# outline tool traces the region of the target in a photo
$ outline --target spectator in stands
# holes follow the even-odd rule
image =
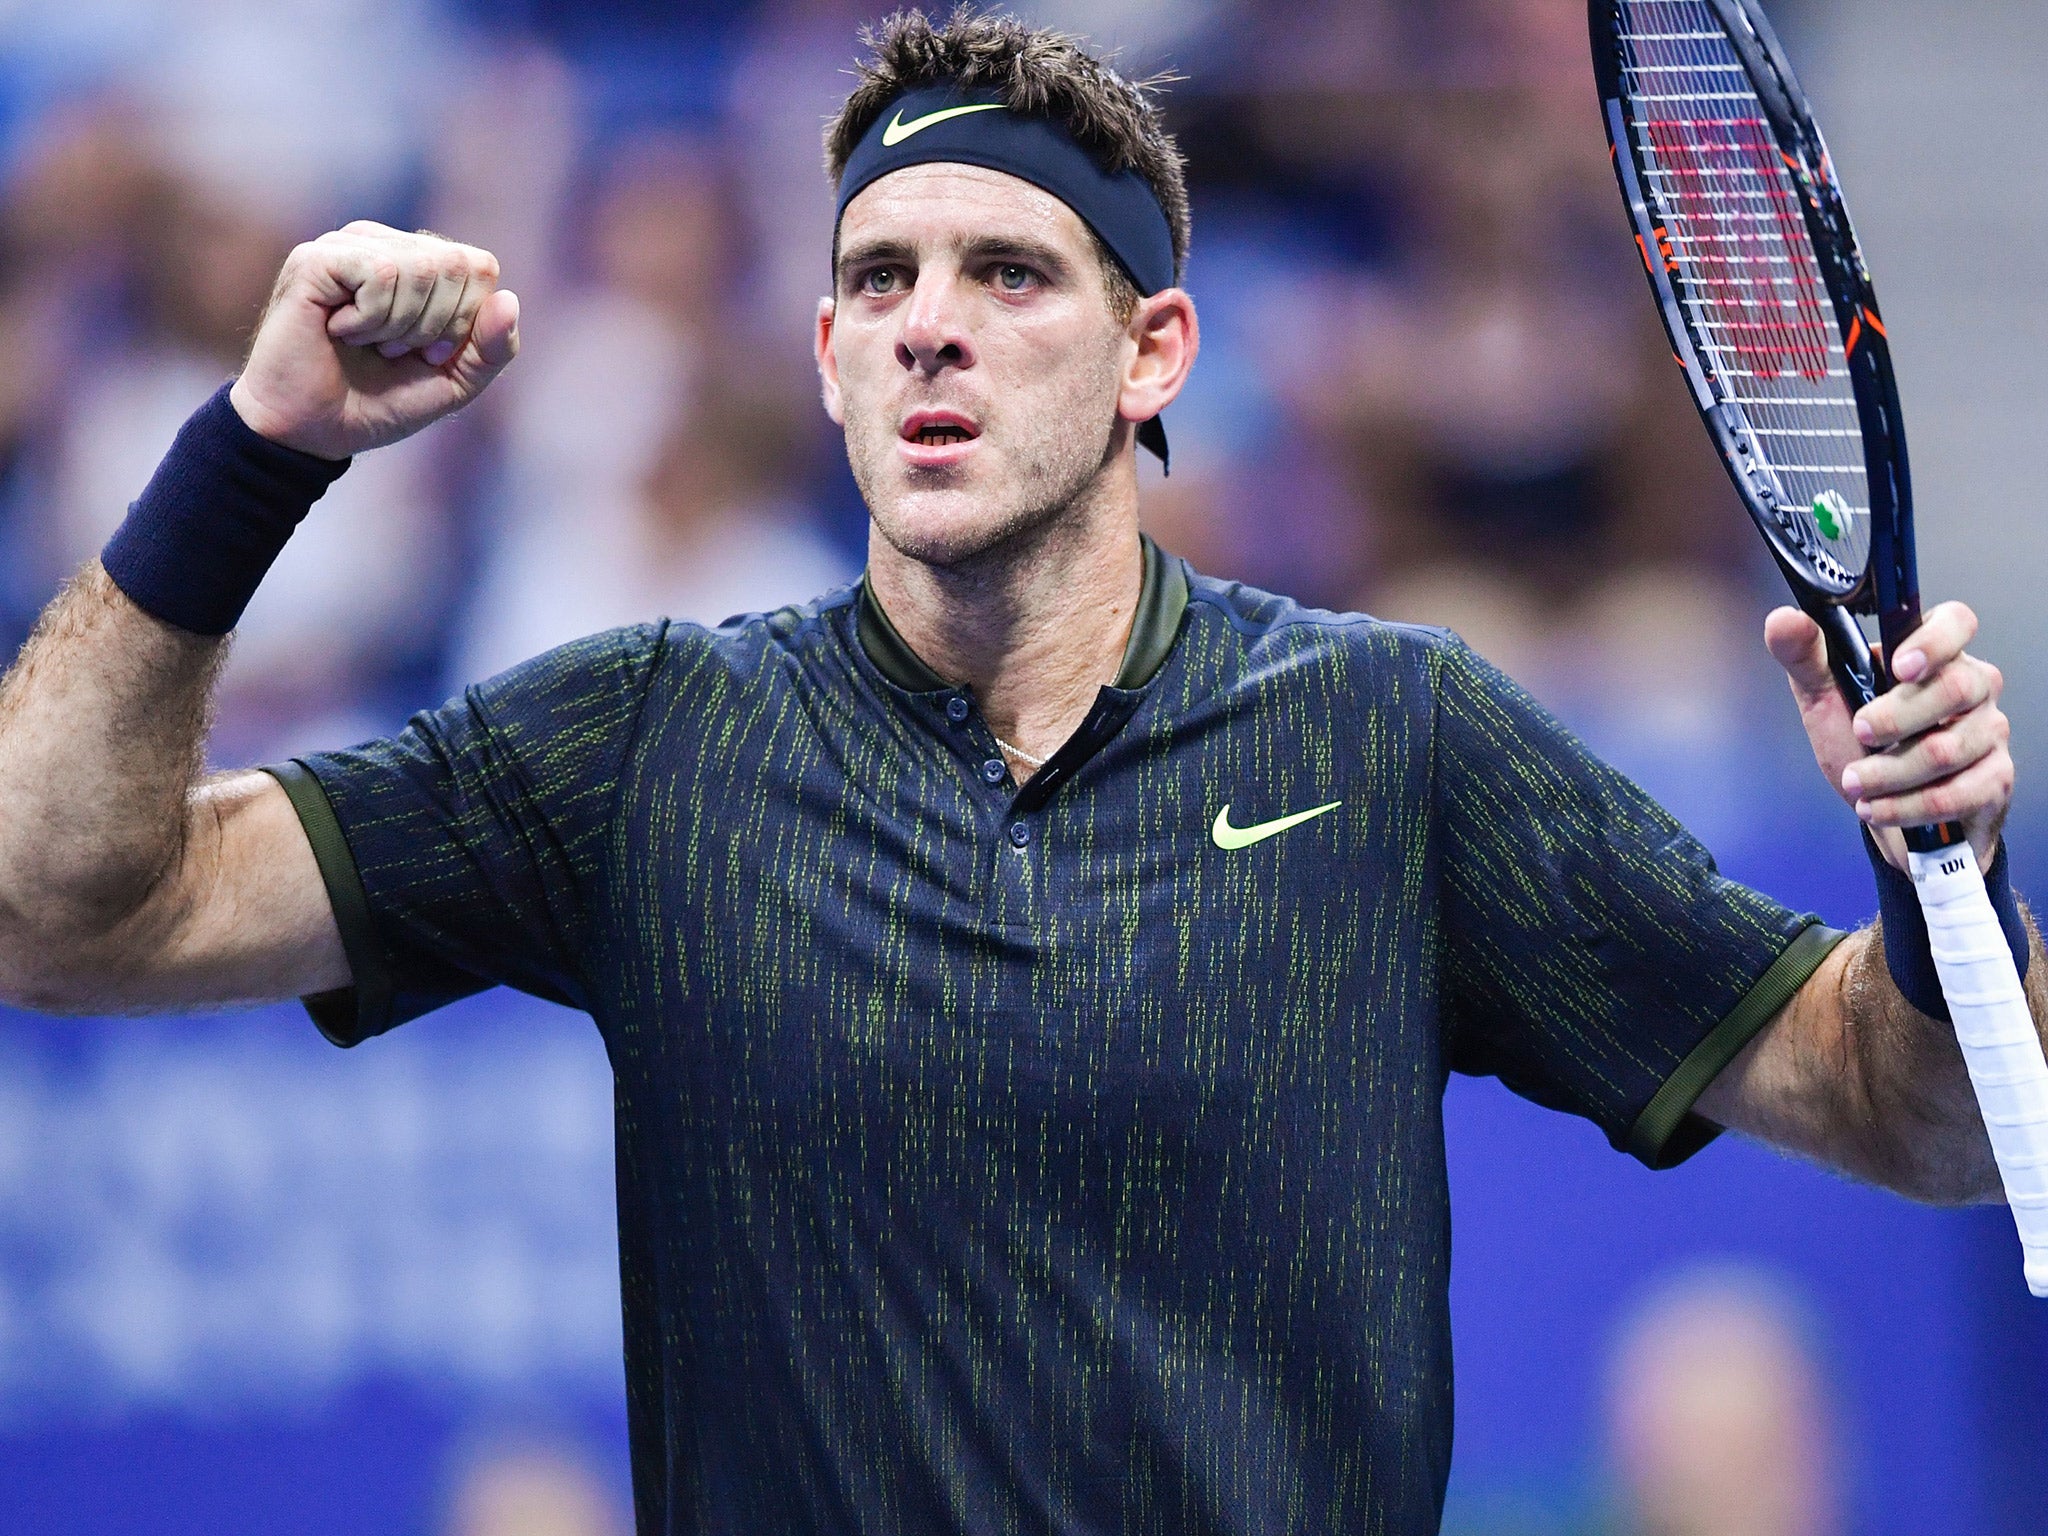
[[[121,312],[121,293],[144,208],[150,203],[155,170],[143,156],[140,132],[126,105],[112,99],[70,103],[36,124],[16,151],[16,170],[0,207],[0,345],[9,363],[0,373],[0,453],[18,453],[61,398],[70,368]]]
[[[1409,211],[1397,280],[1375,286],[1353,307],[1348,357],[1309,401],[1347,457],[1360,502],[1374,510],[1376,574],[1357,600],[1382,616],[1448,625],[1568,712],[1603,699],[1634,728],[1707,735],[1726,723],[1747,628],[1733,623],[1748,566],[1740,515],[1684,399],[1622,239],[1598,129],[1575,79],[1490,84],[1413,103],[1391,145]],[[1675,699],[1686,703],[1683,721],[1656,715]]]
[[[45,599],[49,585],[22,515],[47,501],[48,448],[80,361],[120,337],[133,245],[153,179],[127,105],[103,99],[65,104],[31,125],[14,151],[14,173],[0,201],[0,353],[8,362],[0,372],[0,642],[10,650]]]
[[[1766,1278],[1732,1271],[1700,1272],[1681,1278],[1642,1307],[1620,1341],[1610,1382],[1610,1441],[1622,1504],[1621,1536],[1838,1536],[1842,1526],[1825,1386],[1795,1309]]]
[[[569,1448],[551,1443],[504,1446],[474,1458],[463,1470],[450,1503],[445,1536],[625,1536],[627,1526],[613,1498],[585,1459]]]
[[[660,134],[615,150],[588,217],[587,282],[529,325],[527,354],[507,380],[511,429],[503,519],[453,665],[455,683],[473,681],[548,647],[612,625],[665,616],[715,623],[737,612],[805,600],[853,575],[855,565],[825,544],[796,498],[821,413],[808,378],[807,335],[762,340],[750,329],[739,223],[718,162],[701,145]]]
[[[664,435],[640,484],[615,506],[580,502],[561,516],[535,519],[500,549],[485,579],[456,667],[462,679],[479,679],[557,644],[622,623],[669,617],[714,624],[737,613],[772,609],[820,594],[854,576],[856,564],[820,538],[812,514],[793,498],[802,473],[807,414],[815,404],[805,392],[735,385],[720,374],[708,375]]]

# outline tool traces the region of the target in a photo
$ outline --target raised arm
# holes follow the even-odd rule
[[[324,485],[331,462],[399,440],[473,399],[516,355],[518,309],[487,253],[434,237],[360,223],[296,249],[283,270],[244,371],[228,398],[196,416],[106,556],[88,566],[53,602],[0,688],[0,998],[38,1010],[69,1013],[147,1011],[305,995],[344,986],[350,978],[332,912],[309,845],[283,789],[265,773],[200,779],[211,687],[236,616],[317,488],[291,507],[293,484]]]
[[[1952,1025],[1920,1010],[1894,977],[1882,924],[1847,938],[1701,1097],[1698,1111],[1717,1122],[1915,1198],[1944,1204],[2002,1200],[1999,1175]],[[1766,640],[1786,670],[1822,772],[1857,811],[1891,866],[1905,863],[1899,827],[1952,820],[1964,823],[1981,865],[1992,868],[2014,783],[1999,672],[1964,649],[1976,632],[1975,615],[1960,603],[1935,608],[1899,653],[1900,686],[1852,718],[1831,679],[1818,629],[1789,608],[1772,614]],[[2033,921],[2014,905],[2012,929],[2026,936],[2025,991],[2038,1029],[2048,1022],[2048,961]],[[1911,926],[1916,909],[1909,891],[1885,904],[1892,924]],[[1908,986],[1931,1007],[1943,1005],[1910,977]],[[1882,883],[1905,878],[1880,869]]]
[[[0,692],[0,997],[35,1010],[70,1013],[140,1011],[308,994],[347,985],[339,938],[310,848],[281,787],[265,773],[244,773],[198,783],[210,687],[226,642],[181,631],[153,618],[127,599],[95,560],[51,605]]]

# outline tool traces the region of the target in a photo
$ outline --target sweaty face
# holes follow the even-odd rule
[[[1049,522],[1086,493],[1108,466],[1122,372],[1136,345],[1111,310],[1093,237],[1077,214],[1053,196],[1020,179],[978,167],[935,163],[904,168],[879,179],[850,202],[842,221],[834,297],[821,315],[820,356],[828,409],[843,424],[853,473],[883,538],[905,555],[942,567],[968,560]]]

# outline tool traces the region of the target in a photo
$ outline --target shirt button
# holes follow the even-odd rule
[[[999,758],[991,758],[984,761],[981,767],[981,773],[986,782],[993,786],[1001,783],[1007,772],[1004,762]]]
[[[955,725],[963,724],[968,718],[971,709],[965,697],[955,695],[946,700],[945,712],[948,719]]]
[[[1008,833],[1009,839],[1014,846],[1021,849],[1029,844],[1030,836],[1030,830],[1028,824],[1019,820],[1011,825]]]

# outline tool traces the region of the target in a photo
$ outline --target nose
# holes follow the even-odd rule
[[[919,272],[908,304],[902,309],[903,325],[896,347],[897,360],[905,369],[931,377],[951,368],[969,368],[975,361],[958,274],[935,264],[927,264]]]

